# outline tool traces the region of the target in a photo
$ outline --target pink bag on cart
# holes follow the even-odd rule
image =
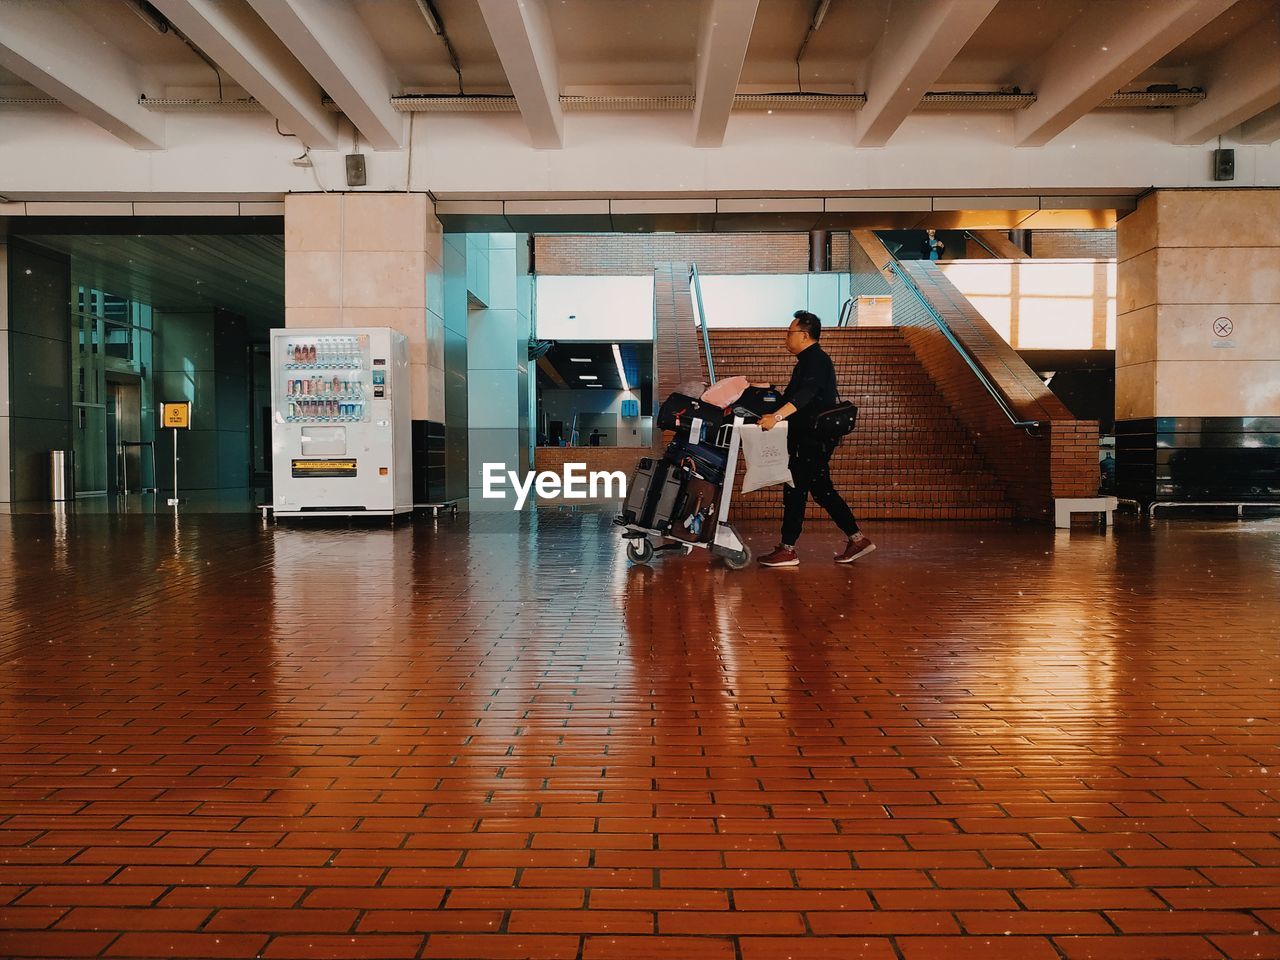
[[[744,376],[736,376],[719,381],[702,393],[700,399],[721,408],[727,408],[740,398],[750,384],[748,378]]]

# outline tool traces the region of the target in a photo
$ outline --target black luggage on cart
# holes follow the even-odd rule
[[[655,475],[661,480],[660,462],[649,458],[641,458],[638,463],[628,488],[628,495],[621,517],[627,524],[642,524],[645,519],[651,489],[654,489]]]
[[[746,407],[721,408],[686,395],[674,393],[662,404],[657,419],[659,429],[675,433],[661,459],[642,458],[635,469],[624,508],[614,522],[625,528],[626,554],[632,563],[646,563],[659,551],[676,549],[691,552],[694,547],[705,547],[732,569],[741,570],[751,561],[751,548],[730,524],[721,519],[733,496],[727,473],[736,465],[740,424],[778,406],[778,392],[761,389],[746,396]]]
[[[721,408],[698,399],[674,392],[663,403],[659,411],[657,426],[663,430],[680,431],[687,428],[694,419],[700,419],[712,431],[719,428],[725,421],[725,411]]]
[[[774,388],[748,387],[733,405],[733,413],[740,416],[758,418],[774,411],[782,405],[782,392]]]
[[[665,457],[657,462],[648,457],[640,460],[628,490],[628,495],[621,519],[626,523],[666,532],[670,528],[679,505],[688,473]]]
[[[723,480],[727,464],[727,450],[708,442],[694,444],[678,436],[668,447],[663,459],[674,464],[687,463],[698,474],[718,484]]]

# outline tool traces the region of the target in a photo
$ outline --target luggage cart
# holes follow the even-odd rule
[[[710,542],[691,542],[672,537],[662,531],[626,522],[621,516],[614,521],[623,528],[622,537],[627,540],[626,554],[632,563],[647,563],[660,551],[681,550],[686,556],[695,548],[708,549],[713,555],[721,557],[730,569],[739,570],[749,565],[752,556],[750,548],[727,519],[731,504],[740,442],[740,431],[744,423],[743,411],[737,410],[732,421],[719,426],[715,446],[728,449],[715,532]]]

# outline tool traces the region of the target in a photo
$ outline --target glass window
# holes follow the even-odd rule
[[[132,352],[133,338],[133,327],[111,323],[104,324],[105,350],[106,356],[131,361],[135,359]]]

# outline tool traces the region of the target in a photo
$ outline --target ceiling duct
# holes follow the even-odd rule
[[[734,108],[738,110],[757,110],[826,112],[857,110],[866,103],[864,94],[822,94],[774,93],[770,94],[737,94],[734,99]],[[567,112],[594,113],[691,111],[696,103],[692,95],[639,96],[605,95],[559,97],[561,108]],[[513,96],[495,95],[410,94],[391,98],[393,108],[403,112],[454,113],[518,112],[518,104]]]
[[[1199,88],[1178,89],[1117,92],[1099,105],[1104,108],[1168,108],[1194,104],[1206,99],[1207,94]]]
[[[252,113],[265,112],[265,107],[253,97],[224,100],[186,98],[148,97],[144,95],[139,97],[138,103],[146,109],[156,112],[189,113],[198,112],[206,113],[227,112]]]
[[[391,97],[391,104],[394,109],[403,112],[457,113],[519,112],[515,96],[503,95],[411,94]]]
[[[954,92],[926,92],[916,109],[920,111],[985,111],[1016,110],[1024,109],[1036,102],[1035,94],[1016,92],[982,91],[956,91]]]
[[[866,94],[780,93],[771,94],[735,94],[733,106],[735,110],[759,110],[811,112],[851,111],[861,109],[867,100]]]
[[[625,96],[593,95],[591,96],[563,96],[559,98],[562,109],[567,112],[651,112],[692,111],[695,102],[693,95],[657,96]]]

